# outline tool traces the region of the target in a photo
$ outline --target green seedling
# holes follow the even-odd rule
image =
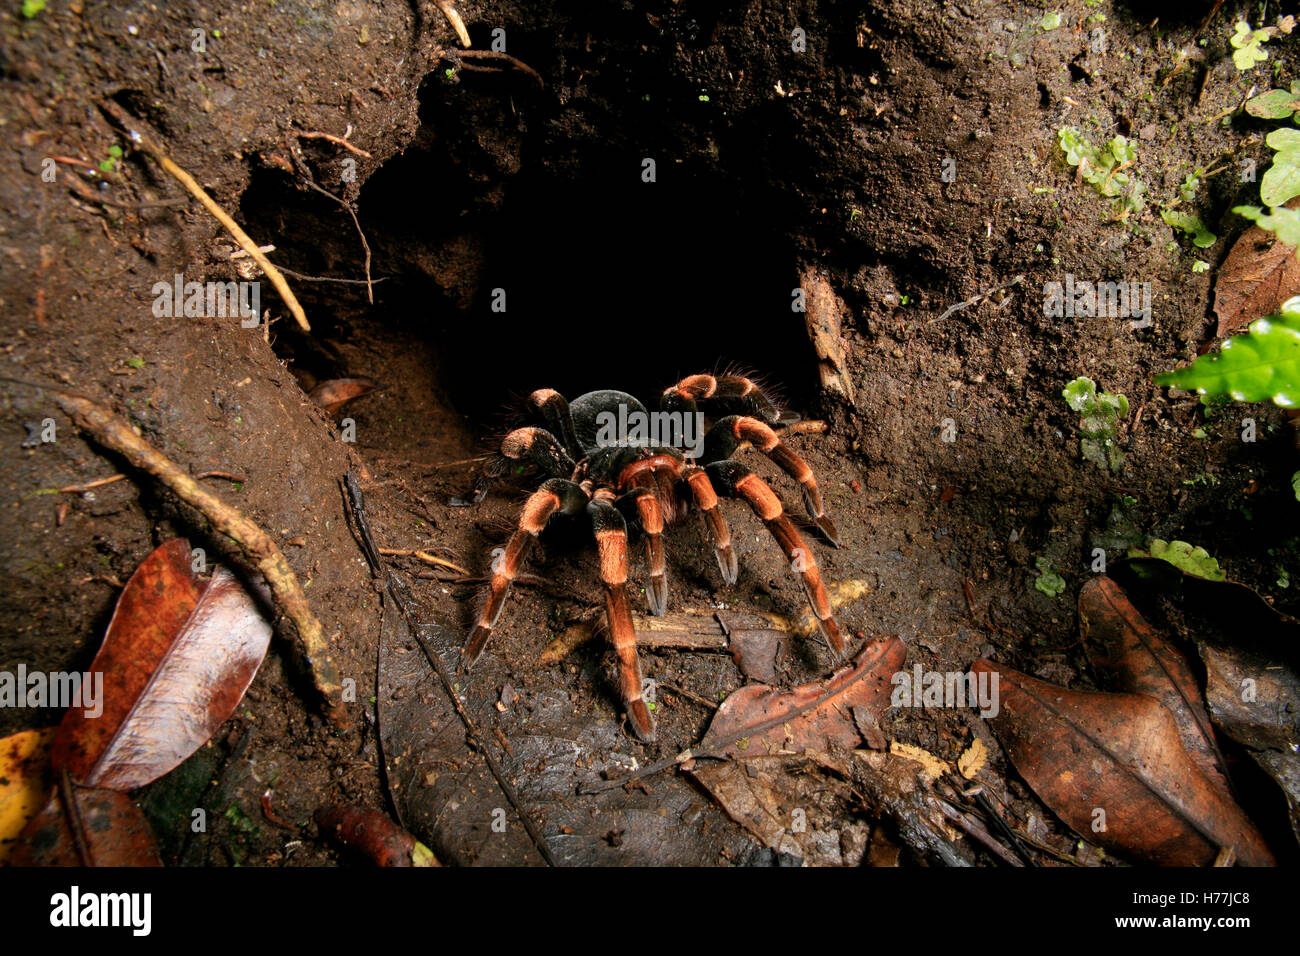
[[[98,168],[100,172],[106,175],[111,175],[117,171],[124,151],[117,145],[111,145],[108,150],[108,157],[98,163]]]
[[[1153,539],[1146,550],[1135,548],[1128,549],[1129,558],[1156,558],[1164,561],[1191,575],[1213,581],[1224,581],[1227,575],[1220,569],[1217,559],[1208,554],[1205,549],[1182,541],[1167,542],[1160,539]]]
[[[33,19],[46,9],[46,0],[23,0],[21,11],[22,16],[27,19]]]
[[[1252,321],[1247,333],[1226,339],[1219,353],[1200,356],[1188,366],[1156,375],[1154,381],[1158,385],[1197,391],[1203,396],[1228,396],[1238,401],[1249,402],[1271,401],[1282,407],[1293,408],[1300,404],[1300,296],[1284,303],[1281,313]]]
[[[1065,580],[1053,570],[1052,564],[1047,558],[1039,557],[1036,561],[1036,567],[1040,573],[1033,583],[1036,589],[1052,598],[1056,597],[1065,590],[1066,584]]]
[[[1217,240],[1217,236],[1208,231],[1198,216],[1177,210],[1171,209],[1161,209],[1161,217],[1166,223],[1192,237],[1193,245],[1199,248],[1210,248]]]
[[[1300,471],[1293,474],[1291,482],[1294,494],[1297,500],[1300,501]]]
[[[1128,415],[1128,401],[1124,395],[1098,392],[1095,383],[1087,377],[1080,377],[1069,383],[1061,394],[1071,409],[1080,414],[1080,444],[1082,456],[1104,470],[1117,474],[1122,466],[1124,455],[1116,440],[1118,422]]]
[[[1144,207],[1146,187],[1138,178],[1125,171],[1136,162],[1136,149],[1125,136],[1117,136],[1100,149],[1089,143],[1080,131],[1072,127],[1063,127],[1058,130],[1058,143],[1070,165],[1078,168],[1080,177],[1094,186],[1103,197],[1116,199],[1118,218],[1123,219],[1141,212]]]
[[[1230,43],[1233,48],[1233,61],[1239,71],[1243,72],[1253,69],[1257,64],[1267,60],[1269,54],[1260,47],[1276,32],[1276,28],[1268,27],[1253,31],[1248,21],[1235,22],[1234,32],[1230,39]]]

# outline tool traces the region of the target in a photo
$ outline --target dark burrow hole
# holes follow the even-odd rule
[[[340,357],[382,328],[381,340],[426,345],[436,392],[481,432],[500,429],[503,411],[536,388],[553,387],[570,397],[595,388],[618,388],[649,399],[686,374],[734,369],[757,376],[789,411],[817,414],[817,365],[801,316],[790,309],[798,275],[795,244],[764,206],[747,199],[743,184],[720,177],[702,166],[661,162],[656,183],[642,182],[639,158],[611,159],[608,151],[561,172],[547,162],[546,146],[525,142],[521,169],[495,198],[475,194],[480,183],[448,156],[445,144],[423,136],[364,183],[357,208],[374,255],[373,274],[389,277],[375,288],[375,306],[367,306],[363,287],[292,282],[314,323],[311,336],[298,335],[287,319],[277,327],[277,349],[307,381],[364,373],[396,388],[380,357],[363,367]],[[359,239],[346,213],[328,198],[291,187],[281,172],[257,174],[242,203],[248,217],[281,240],[282,262],[305,274],[362,276]],[[492,310],[502,289],[506,311]]]

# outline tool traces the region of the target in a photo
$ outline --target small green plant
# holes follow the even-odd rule
[[[1292,475],[1292,485],[1293,491],[1297,500],[1300,501],[1300,471],[1298,471]]]
[[[27,19],[33,19],[46,9],[46,0],[23,0],[21,11],[22,16]]]
[[[1146,550],[1135,548],[1128,549],[1129,558],[1156,558],[1164,561],[1191,575],[1213,581],[1224,581],[1227,575],[1220,568],[1218,562],[1205,549],[1183,541],[1166,542],[1160,539],[1153,539]]]
[[[1243,20],[1235,23],[1234,32],[1230,39],[1230,43],[1234,50],[1233,59],[1238,70],[1242,72],[1253,69],[1256,64],[1267,60],[1269,54],[1260,48],[1276,32],[1275,28],[1266,27],[1258,30],[1253,30],[1248,22]]]
[[[1193,245],[1202,249],[1211,247],[1217,240],[1217,236],[1206,228],[1198,216],[1177,210],[1165,208],[1161,210],[1161,217],[1170,226],[1183,232],[1192,237]]]
[[[1040,572],[1034,583],[1036,589],[1052,598],[1056,597],[1065,590],[1066,584],[1065,580],[1053,570],[1051,561],[1043,557],[1038,557],[1036,561],[1036,568]]]
[[[1100,149],[1090,144],[1079,130],[1066,126],[1057,131],[1058,143],[1070,165],[1078,168],[1080,177],[1094,186],[1103,197],[1116,199],[1117,218],[1123,219],[1141,212],[1144,207],[1146,187],[1138,178],[1124,171],[1136,162],[1136,149],[1126,137],[1118,135]]]
[[[1069,407],[1080,414],[1080,444],[1082,456],[1104,470],[1117,474],[1122,466],[1124,455],[1116,440],[1118,422],[1128,415],[1128,401],[1124,395],[1097,391],[1095,383],[1087,377],[1079,377],[1066,386],[1062,394]]]
[[[1047,32],[1055,30],[1060,27],[1063,21],[1059,12],[1052,11],[1044,14],[1040,21],[1039,25],[1043,31]]]
[[[123,149],[115,144],[109,147],[108,152],[108,157],[98,163],[98,168],[100,172],[106,175],[111,175],[118,169],[123,153]]]
[[[1226,339],[1219,353],[1200,356],[1188,366],[1156,375],[1154,381],[1158,385],[1197,391],[1203,396],[1228,396],[1238,401],[1249,402],[1271,401],[1282,407],[1290,408],[1300,406],[1300,296],[1284,303],[1281,313],[1254,320],[1246,333]]]

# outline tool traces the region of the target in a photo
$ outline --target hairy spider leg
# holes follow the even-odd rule
[[[708,400],[714,401],[723,406],[741,406],[750,414],[774,424],[782,420],[781,412],[758,384],[743,376],[732,375],[714,376],[706,373],[688,376],[666,390],[661,397],[661,407],[669,411],[697,412],[697,402]]]
[[[626,591],[628,559],[626,525],[623,517],[610,501],[614,492],[602,487],[587,507],[598,546],[600,577],[605,589],[606,609],[609,632],[618,663],[620,692],[634,730],[639,739],[647,743],[655,741],[655,725],[642,694],[642,675],[636,647],[636,636]]]
[[[702,513],[714,546],[715,554],[724,583],[730,586],[735,584],[738,578],[738,560],[732,545],[730,531],[718,502],[717,494],[705,470],[699,466],[688,465],[684,471],[684,477],[692,493],[695,503]]]
[[[575,470],[575,462],[551,433],[544,429],[536,427],[523,427],[510,432],[502,441],[501,453],[505,458],[517,461],[530,461],[551,478],[570,478]]]
[[[471,666],[479,657],[502,613],[512,583],[538,536],[549,520],[558,511],[571,515],[580,514],[589,503],[589,495],[580,485],[565,479],[553,478],[546,481],[527,499],[520,516],[517,529],[512,535],[503,551],[496,553],[492,567],[493,572],[483,606],[463,652],[465,666]]]
[[[704,459],[705,464],[730,458],[741,444],[747,442],[765,455],[800,484],[805,509],[832,546],[839,547],[838,531],[826,513],[815,476],[811,468],[801,457],[782,442],[778,434],[766,423],[748,416],[728,416],[717,421],[706,435]]]
[[[639,524],[645,536],[648,574],[647,592],[647,602],[650,612],[657,616],[665,616],[668,602],[668,589],[663,539],[664,519],[657,495],[657,488],[650,472],[645,470],[635,474],[631,479],[632,488],[619,498],[619,502],[628,501],[635,506]]]
[[[800,574],[806,595],[823,634],[837,657],[843,655],[844,643],[823,584],[815,557],[785,513],[781,502],[767,484],[744,464],[733,459],[708,464],[705,469],[715,489],[721,494],[746,500],[774,537],[794,570]]]
[[[558,437],[570,456],[575,460],[581,459],[585,453],[577,439],[575,426],[567,400],[557,391],[547,388],[534,391],[528,398],[528,404],[542,417],[551,433]]]

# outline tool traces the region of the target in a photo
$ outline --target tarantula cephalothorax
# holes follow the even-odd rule
[[[632,617],[626,592],[628,521],[641,530],[646,541],[648,606],[653,614],[664,615],[669,601],[662,533],[692,501],[702,513],[713,542],[722,577],[728,585],[736,583],[739,568],[727,524],[718,504],[718,496],[744,499],[769,530],[801,579],[823,635],[837,656],[845,649],[814,557],[768,484],[732,455],[746,442],[761,451],[799,483],[808,514],[830,543],[838,547],[837,531],[825,513],[814,473],[804,460],[782,443],[773,426],[783,423],[779,412],[767,396],[747,377],[699,374],[687,377],[663,393],[660,411],[652,415],[634,396],[613,389],[589,392],[568,403],[556,390],[542,389],[529,396],[528,405],[546,427],[523,427],[510,432],[501,443],[501,454],[477,481],[472,501],[482,500],[490,483],[511,461],[535,464],[548,477],[524,504],[517,528],[504,549],[496,553],[486,599],[463,652],[466,667],[478,658],[500,617],[511,585],[535,540],[554,514],[587,515],[596,539],[610,636],[618,659],[621,693],[637,736],[650,743],[656,730],[645,700]],[[717,409],[746,411],[717,419],[705,433],[697,402]]]

